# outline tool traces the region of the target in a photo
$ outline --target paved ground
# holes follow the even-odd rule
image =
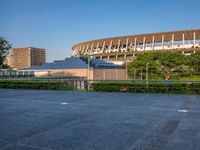
[[[115,93],[97,93],[77,92],[55,91],[19,90],[0,90],[0,149],[3,150],[52,150],[91,150],[97,149],[102,150],[121,150],[144,149],[161,149],[200,150],[200,96],[190,95],[169,95],[147,94]]]

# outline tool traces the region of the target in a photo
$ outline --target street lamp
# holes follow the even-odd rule
[[[146,80],[148,80],[148,67],[149,63],[147,61],[146,66]]]
[[[125,62],[126,64],[126,81],[128,78],[128,72],[127,61]]]
[[[88,76],[89,77],[87,77],[89,81],[90,77],[90,56],[88,56],[88,66],[87,70],[89,70],[87,72]]]

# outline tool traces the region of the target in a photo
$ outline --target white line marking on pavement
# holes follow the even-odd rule
[[[62,102],[61,105],[66,105],[70,103],[64,102]]]
[[[189,111],[187,110],[179,109],[178,112],[184,112],[184,113]]]

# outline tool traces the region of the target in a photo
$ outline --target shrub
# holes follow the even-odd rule
[[[101,82],[97,82],[92,85],[94,91],[114,92],[125,92],[144,93],[163,93],[182,94],[200,94],[200,83],[198,82],[175,82],[147,82],[149,83],[143,82]]]
[[[18,89],[33,89],[50,90],[70,90],[74,89],[70,86],[70,84],[66,82],[56,81],[46,81],[30,80],[0,80],[0,88]]]

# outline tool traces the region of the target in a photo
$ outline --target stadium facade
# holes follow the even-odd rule
[[[101,39],[85,42],[77,44],[72,47],[74,57],[86,56],[90,56],[97,59],[102,59],[108,61],[116,61],[133,60],[138,53],[141,53],[149,51],[176,51],[182,53],[186,55],[190,55],[191,53],[195,53],[196,51],[200,51],[200,29],[195,29],[191,30],[187,30],[177,31],[165,32],[145,34],[142,34],[126,36],[117,37]]]

